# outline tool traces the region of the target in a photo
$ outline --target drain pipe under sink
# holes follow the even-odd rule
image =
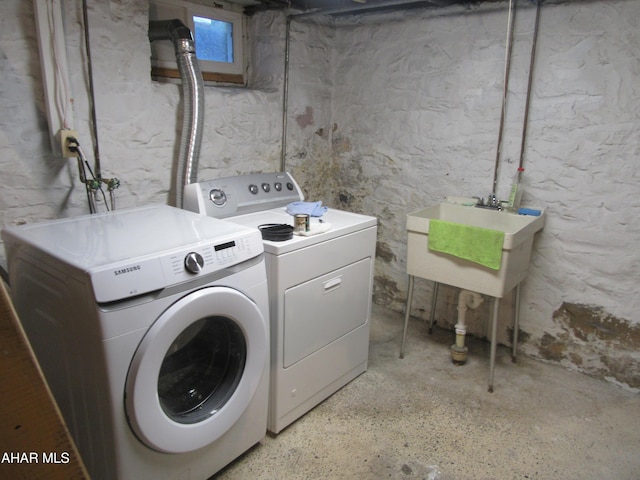
[[[451,346],[452,362],[457,365],[463,365],[466,361],[468,353],[468,349],[465,345],[465,337],[466,333],[465,316],[468,308],[475,309],[483,302],[482,296],[478,293],[463,289],[461,289],[459,293],[458,306],[458,322],[455,326],[456,336],[456,343]]]

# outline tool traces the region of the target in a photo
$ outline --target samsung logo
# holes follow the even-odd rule
[[[141,265],[136,265],[128,267],[117,270],[114,271],[114,275],[116,275],[116,276],[137,271],[141,269]]]

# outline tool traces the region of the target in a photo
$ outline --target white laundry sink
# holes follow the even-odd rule
[[[407,215],[408,244],[407,269],[408,274],[499,298],[503,297],[526,277],[530,261],[534,234],[543,228],[545,220],[544,212],[539,216],[527,216],[514,213],[446,203],[442,203],[431,207],[422,209]],[[428,248],[429,224],[432,218],[460,224],[500,231],[505,233],[502,251],[502,258],[499,270],[494,270],[473,262],[443,253],[432,251]]]

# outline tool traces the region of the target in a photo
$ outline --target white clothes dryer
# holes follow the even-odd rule
[[[367,370],[377,225],[375,217],[330,208],[319,218],[312,218],[310,232],[280,241],[264,239],[270,302],[271,330],[271,376],[268,430],[276,434]],[[285,211],[287,204],[304,200],[301,190],[289,172],[276,172],[229,177],[186,185],[184,201],[185,208],[210,216],[225,219],[246,227],[256,228],[262,225],[291,226],[294,218]]]
[[[139,480],[188,480],[208,478],[265,437],[267,424],[269,377],[269,328],[268,297],[263,247],[259,230],[165,206],[148,207],[7,228],[3,232],[14,304],[51,389],[92,478]]]

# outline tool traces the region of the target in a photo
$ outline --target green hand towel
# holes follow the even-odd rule
[[[445,221],[432,219],[429,223],[428,249],[448,254],[471,261],[495,270],[500,270],[502,252],[502,247],[504,240],[504,232],[478,227],[464,225]]]

